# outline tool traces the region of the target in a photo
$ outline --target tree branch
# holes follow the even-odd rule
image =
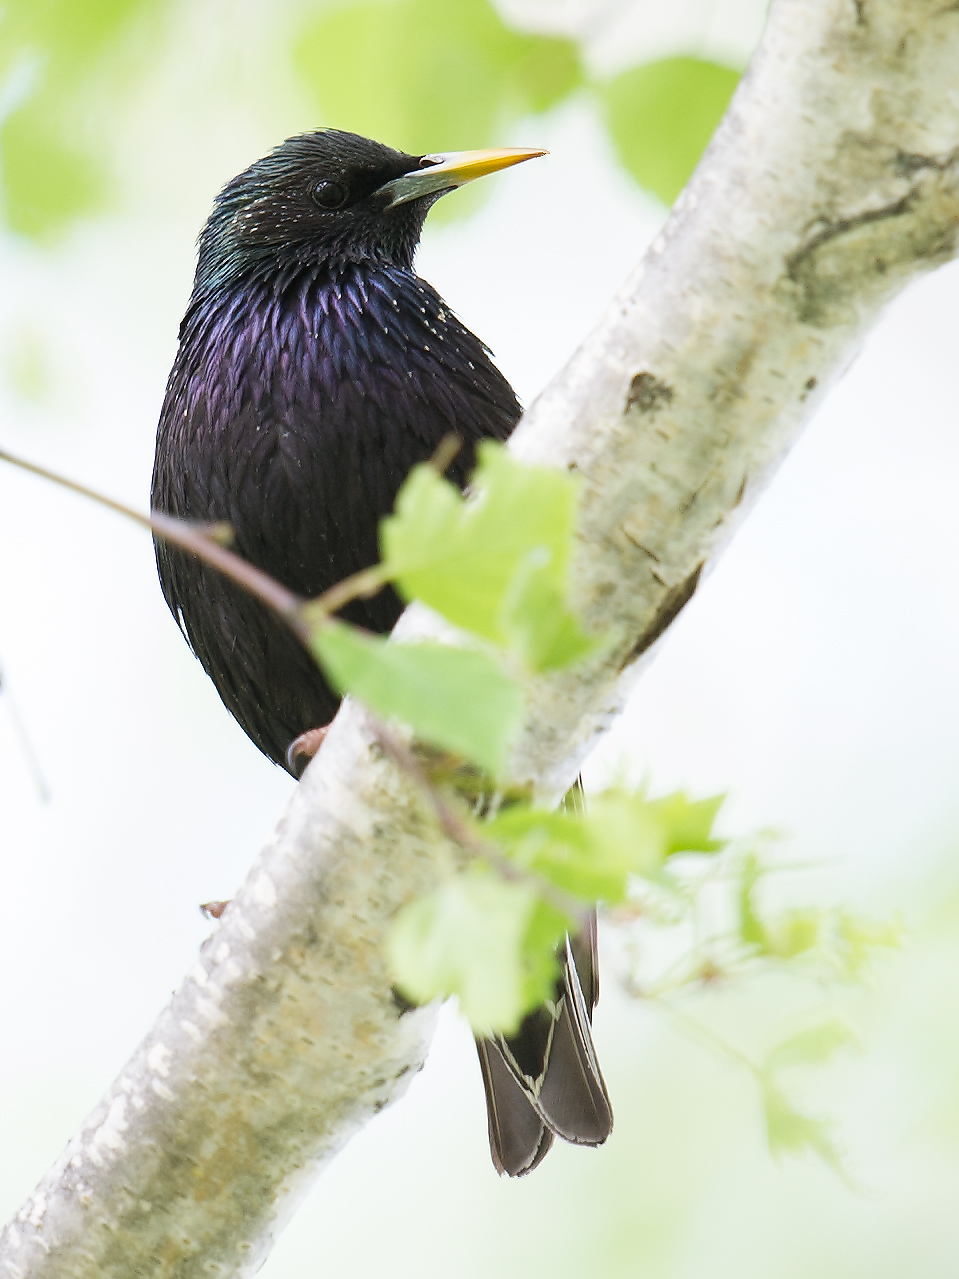
[[[774,0],[762,46],[702,164],[667,225],[602,322],[520,425],[513,446],[526,459],[575,468],[584,477],[585,503],[575,575],[577,601],[591,627],[617,635],[616,646],[588,668],[541,679],[531,693],[531,722],[516,756],[515,779],[560,792],[622,699],[641,658],[691,596],[699,578],[884,305],[908,280],[954,255],[959,224],[959,106],[953,89],[959,58],[959,8],[924,0]],[[278,828],[180,989],[105,1099],[0,1239],[0,1269],[13,1278],[252,1275],[315,1169],[380,1107],[399,1095],[423,1057],[434,1017],[429,1009],[401,1015],[390,994],[382,941],[396,909],[432,884],[450,851],[428,801],[379,748],[361,707],[345,705]],[[405,632],[427,628],[415,610],[400,622]]]

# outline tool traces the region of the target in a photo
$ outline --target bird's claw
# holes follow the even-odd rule
[[[289,770],[299,779],[303,774],[308,764],[319,750],[329,730],[329,724],[306,731],[293,740],[287,750],[286,760]]]

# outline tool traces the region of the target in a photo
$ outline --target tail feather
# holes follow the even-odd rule
[[[491,1155],[498,1172],[513,1176],[524,1175],[537,1166],[551,1146],[554,1134],[576,1144],[601,1145],[612,1131],[612,1110],[591,1037],[591,1015],[598,994],[595,915],[586,929],[574,938],[567,938],[562,955],[562,974],[557,984],[555,1001],[530,1012],[515,1036],[476,1041],[486,1090]]]
[[[476,1040],[486,1094],[490,1147],[494,1165],[499,1173],[513,1177],[524,1175],[537,1166],[552,1145],[553,1134],[508,1066],[497,1043],[491,1040]]]

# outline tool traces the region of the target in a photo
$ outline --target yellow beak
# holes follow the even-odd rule
[[[486,175],[516,164],[548,154],[545,150],[524,148],[502,148],[427,155],[421,158],[419,168],[385,184],[378,192],[390,196],[388,208],[435,193],[441,194]]]

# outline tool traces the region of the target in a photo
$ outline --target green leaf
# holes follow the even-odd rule
[[[305,28],[296,45],[295,66],[329,123],[373,137],[416,154],[486,146],[502,141],[511,124],[534,112],[541,112],[570,94],[582,79],[575,43],[569,40],[517,33],[507,27],[487,0],[367,0],[323,13]]]
[[[163,8],[158,0],[8,0],[0,14],[0,78],[17,66],[33,68],[31,91],[4,119],[0,131],[0,171],[4,220],[17,232],[44,238],[78,217],[102,207],[108,193],[107,173],[103,161],[104,137],[113,96],[127,87],[111,80],[111,72],[134,61],[147,48],[153,57],[155,46],[129,40],[135,22]]]
[[[562,814],[526,809],[514,809],[498,816],[483,827],[484,833],[502,846],[517,864],[548,879],[559,888],[586,901],[604,900],[613,904],[623,900],[630,868],[619,847],[598,844],[581,821]]]
[[[384,567],[405,598],[421,600],[456,625],[486,640],[512,648],[534,670],[551,669],[582,657],[595,647],[566,608],[565,599],[578,487],[572,477],[557,470],[520,464],[503,447],[484,441],[468,499],[427,465],[415,468],[398,496],[395,514],[381,523],[381,550]]]
[[[630,874],[654,875],[660,869],[664,857],[662,828],[643,798],[622,793],[609,792],[591,800],[586,814],[565,811],[549,812],[520,804],[505,810],[481,826],[482,834],[498,843],[517,864],[550,880],[554,885],[584,901],[604,901],[612,905],[624,901]]]
[[[756,908],[755,899],[756,886],[765,872],[755,853],[750,853],[744,860],[741,871],[738,895],[740,936],[744,942],[760,954],[778,959],[789,960],[812,950],[821,940],[823,928],[823,913],[815,909],[796,909],[769,920],[763,919]]]
[[[630,69],[601,87],[601,95],[605,105],[610,132],[622,162],[643,187],[670,205],[689,179],[729,103],[741,75],[733,69],[691,57],[673,57]]]
[[[841,1049],[856,1046],[857,1041],[850,1028],[838,1020],[831,1020],[795,1033],[781,1041],[770,1050],[765,1059],[766,1070],[772,1072],[796,1066],[818,1064],[826,1061]]]
[[[313,651],[337,691],[354,694],[379,716],[404,720],[423,741],[464,756],[496,777],[503,771],[512,742],[522,723],[525,702],[521,688],[492,657],[482,652],[454,648],[433,642],[402,644],[371,636],[337,621],[320,626],[312,636]]]
[[[557,948],[574,922],[549,903],[537,897],[521,944],[522,990],[522,1007],[524,1013],[553,998],[556,979],[559,971]]]
[[[742,940],[748,945],[757,947],[764,950],[767,943],[766,931],[762,921],[756,911],[754,901],[755,888],[762,874],[761,864],[755,854],[749,853],[744,860],[741,875],[738,896],[739,918],[739,930]]]
[[[822,913],[815,909],[796,909],[785,913],[763,924],[763,937],[762,948],[765,953],[781,959],[792,959],[813,949],[821,939],[823,918]]]
[[[542,999],[548,987],[542,953],[550,935],[537,915],[537,901],[530,887],[508,882],[492,871],[475,866],[401,909],[388,935],[388,955],[396,984],[410,998],[421,1004],[437,997],[458,995],[463,1011],[476,1031],[486,1033],[496,1030],[508,1033],[515,1030],[524,1012]],[[530,965],[528,951],[536,956]]]
[[[37,238],[46,236],[71,220],[95,210],[102,205],[106,191],[102,170],[95,159],[67,141],[62,123],[41,99],[11,114],[0,129],[0,158],[2,162],[4,219],[14,231]]]
[[[847,1180],[841,1157],[833,1135],[835,1125],[829,1120],[809,1116],[796,1108],[775,1081],[768,1076],[764,1076],[761,1081],[768,1140],[771,1153],[776,1156],[810,1153],[815,1154],[843,1179]]]
[[[835,930],[835,945],[843,976],[852,980],[860,977],[867,967],[876,948],[896,948],[901,944],[903,929],[901,921],[897,919],[882,921],[871,920],[844,910],[838,912]]]
[[[647,802],[650,809],[662,823],[667,856],[683,852],[713,853],[724,847],[725,841],[713,837],[712,830],[717,814],[725,799],[725,795],[721,794],[694,801],[690,800],[684,792],[679,791]]]
[[[505,595],[498,620],[508,648],[533,672],[562,669],[597,653],[603,643],[585,634],[575,615],[566,607],[562,592],[558,589],[550,561],[542,552],[534,551],[520,562]]]

